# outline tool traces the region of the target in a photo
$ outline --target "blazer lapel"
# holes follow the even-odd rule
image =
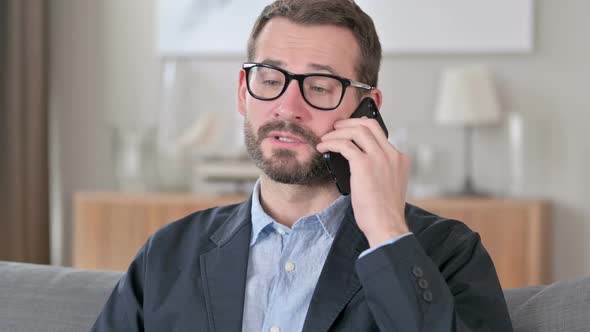
[[[361,253],[370,246],[354,220],[352,209],[350,204],[333,243],[321,273],[310,304],[305,321],[303,331],[327,331],[343,308],[359,290],[361,286],[355,271],[355,263]]]
[[[208,318],[211,331],[241,331],[249,249],[249,245],[251,233],[251,198],[239,206],[236,212],[229,216],[226,221],[210,238],[218,247],[200,256],[201,275],[206,302]]]

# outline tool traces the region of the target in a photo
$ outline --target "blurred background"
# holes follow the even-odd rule
[[[242,120],[236,109],[237,77],[245,56],[245,43],[254,19],[267,1],[241,1],[74,0],[27,1],[3,0],[0,6],[1,145],[0,260],[22,261],[98,269],[124,269],[149,234],[166,223],[196,210],[245,198],[258,174],[245,155],[242,139]],[[503,287],[540,283],[590,274],[590,145],[587,136],[590,113],[589,97],[590,47],[588,41],[590,2],[583,0],[550,0],[474,1],[454,0],[444,6],[437,1],[357,1],[374,19],[385,48],[379,84],[385,97],[381,111],[390,131],[390,141],[412,157],[413,169],[409,192],[410,201],[447,217],[461,219],[480,233],[500,272]]]

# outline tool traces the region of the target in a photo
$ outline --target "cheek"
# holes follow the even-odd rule
[[[258,127],[258,125],[262,116],[262,111],[260,105],[258,105],[257,100],[252,98],[247,98],[245,101],[245,112],[244,116],[247,122],[248,121],[253,127]]]
[[[272,115],[272,102],[266,101],[262,101],[254,98],[250,96],[247,96],[246,101],[246,116],[251,119],[265,119],[268,121]]]
[[[320,137],[334,130],[334,123],[339,120],[345,119],[346,115],[341,114],[340,112],[334,111],[334,113],[327,114],[325,115],[321,115],[317,117],[313,120],[314,125],[316,134]]]
[[[351,118],[350,117],[354,112],[360,103],[360,101],[356,94],[356,91],[353,89],[346,93],[341,105],[339,108],[339,112],[342,118],[343,119]]]

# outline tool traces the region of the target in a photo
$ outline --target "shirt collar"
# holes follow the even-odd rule
[[[274,222],[275,222],[263,209],[260,203],[260,179],[258,179],[255,185],[253,190],[252,201],[251,213],[252,225],[252,231],[250,245],[251,246],[255,243],[259,235],[263,229]]]
[[[333,240],[337,232],[344,216],[350,203],[350,196],[340,196],[325,209],[311,216],[306,216],[301,219],[313,217],[317,218],[322,226],[323,229]],[[276,223],[278,227],[282,227],[276,221],[265,212],[260,203],[260,179],[258,179],[253,189],[251,213],[252,219],[252,231],[250,245],[251,246],[255,244],[261,232],[268,226]]]

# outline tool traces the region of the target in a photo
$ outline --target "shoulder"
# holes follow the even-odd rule
[[[158,240],[175,239],[179,236],[187,236],[192,237],[197,236],[201,236],[214,233],[221,225],[226,220],[244,203],[211,208],[204,210],[192,213],[176,221],[170,223],[164,226],[154,233],[153,238]]]
[[[407,204],[406,209],[406,219],[409,228],[414,234],[426,252],[431,253],[437,252],[442,253],[448,253],[454,250],[462,247],[466,249],[480,243],[480,239],[479,235],[462,222],[454,219],[447,218],[434,214],[416,206]]]
[[[168,224],[159,229],[150,237],[145,245],[145,251],[148,256],[164,256],[170,259],[179,258],[189,253],[199,254],[208,248],[212,248],[214,244],[209,239],[220,227],[230,219],[235,217],[237,210],[244,207],[247,202],[243,202],[238,204],[217,207],[195,212]]]

